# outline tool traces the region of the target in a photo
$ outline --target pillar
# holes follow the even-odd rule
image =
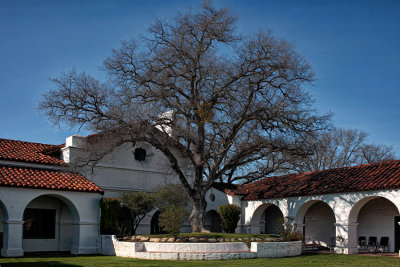
[[[336,244],[335,251],[336,253],[347,254],[358,254],[357,233],[357,231],[358,223],[352,223],[343,222],[339,223],[335,223],[336,229]],[[340,237],[341,241],[337,239],[339,239]]]
[[[3,222],[2,220],[3,226],[3,248],[1,251],[1,255],[4,257],[20,257],[24,254],[22,246],[23,232],[23,227],[24,221],[20,221],[4,220]]]

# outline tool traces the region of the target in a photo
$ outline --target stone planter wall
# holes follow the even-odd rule
[[[149,259],[194,260],[234,259],[262,257],[288,257],[301,255],[302,251],[302,241],[286,242],[251,242],[251,250],[247,247],[246,243],[242,242],[212,243],[182,243],[176,242],[172,243],[152,242],[126,242],[117,240],[114,236],[101,235],[101,243],[100,254],[145,259]]]
[[[253,252],[257,252],[257,254],[259,258],[282,257],[287,257],[298,256],[302,254],[302,241],[292,241],[290,242],[252,242],[251,245],[251,251]]]

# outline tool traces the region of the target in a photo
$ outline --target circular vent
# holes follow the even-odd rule
[[[139,161],[144,161],[146,157],[146,150],[142,148],[136,148],[134,152],[135,159]]]

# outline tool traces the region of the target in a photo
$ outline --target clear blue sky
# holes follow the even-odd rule
[[[286,1],[280,0],[266,1],[222,1],[214,1],[216,7],[228,7],[238,18],[237,30],[247,34],[261,29],[272,30],[274,35],[292,42],[296,48],[311,64],[317,78],[310,90],[316,101],[316,108],[322,113],[330,111],[334,113],[334,122],[337,127],[361,129],[369,133],[369,142],[392,145],[400,156],[400,108],[400,1],[324,1]],[[74,68],[102,77],[99,67],[112,48],[118,48],[121,40],[135,38],[145,31],[156,17],[167,20],[173,17],[177,11],[185,11],[190,7],[196,9],[201,1],[71,1],[0,0],[0,137],[13,139],[56,144],[63,143],[66,137],[76,132],[55,127],[35,110],[42,94],[52,87],[49,78]]]

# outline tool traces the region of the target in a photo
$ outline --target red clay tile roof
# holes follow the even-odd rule
[[[0,139],[0,160],[7,160],[24,162],[31,163],[35,163],[51,165],[59,165],[57,166],[65,165],[64,161],[59,158],[60,150],[64,145],[52,145],[36,143],[20,141],[5,139]]]
[[[232,195],[232,191],[233,192],[241,185],[235,184],[230,184],[226,183],[214,182],[211,186],[218,190],[224,192],[229,195]]]
[[[400,189],[400,160],[395,160],[378,163],[361,165],[350,167],[331,169],[319,171],[303,173],[291,174],[280,176],[270,177],[248,184],[241,185],[235,190],[228,190],[237,195],[243,195],[243,200],[252,200],[304,196],[361,191]]]
[[[96,185],[80,174],[71,172],[65,172],[53,170],[6,166],[0,166],[0,186],[40,189],[86,192],[103,193],[103,191]]]

